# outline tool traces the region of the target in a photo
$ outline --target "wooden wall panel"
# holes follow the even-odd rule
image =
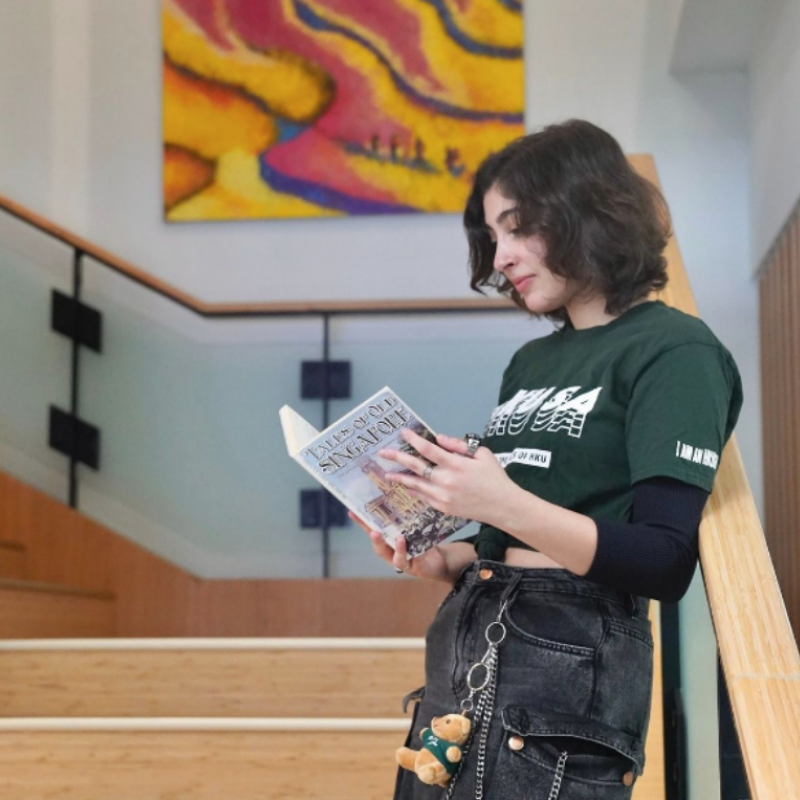
[[[372,636],[423,636],[434,616],[436,608],[450,590],[446,584],[406,578],[400,580],[339,580],[329,587],[322,619],[327,635],[344,636],[348,625],[347,616],[349,609],[354,609],[360,621],[360,626]],[[391,628],[396,632],[386,633]]]
[[[188,636],[223,636],[422,636],[449,587],[444,584],[425,583],[408,579],[357,579],[301,580],[288,579],[284,580],[220,581],[201,581],[197,588],[189,621]]]
[[[190,617],[198,587],[202,582],[178,567],[152,554],[122,537],[108,531],[111,557],[111,579],[117,599],[117,635],[124,637],[154,637],[185,636],[190,626]]]
[[[62,585],[92,591],[110,592],[112,588],[109,548],[111,539],[108,530],[49,496],[6,474],[0,474],[0,540],[16,542],[26,550],[26,577],[31,580]]]
[[[764,471],[765,533],[795,635],[800,631],[800,542],[797,537],[800,526],[800,213],[796,213],[783,230],[762,270],[759,289],[763,452]]]
[[[104,637],[115,636],[115,611],[113,598],[107,595],[93,595],[71,590],[61,591],[50,585],[39,585],[28,582],[0,581],[0,639],[19,638],[86,637]]]
[[[203,581],[197,592],[189,621],[188,635],[195,636],[323,636],[322,613],[325,588],[319,580],[288,580],[238,580]]]
[[[27,551],[25,547],[18,542],[10,541],[0,541],[0,579],[10,579],[23,580],[27,578]]]

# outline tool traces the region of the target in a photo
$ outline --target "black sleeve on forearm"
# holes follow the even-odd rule
[[[637,482],[633,487],[633,508],[631,522],[624,522],[595,519],[598,531],[597,549],[592,565],[584,577],[589,580],[640,596],[676,603],[687,591],[697,564],[699,547],[698,530],[701,517],[709,493],[702,488],[669,477],[656,477]]]

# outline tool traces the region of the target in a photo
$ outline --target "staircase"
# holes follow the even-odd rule
[[[0,672],[3,676],[0,728],[0,797],[16,800],[163,800],[186,797],[195,800],[287,800],[294,797],[315,800],[386,800],[394,784],[394,750],[404,742],[409,722],[400,709],[401,695],[423,683],[423,641],[418,639],[219,640],[21,641],[0,643]]]
[[[227,800],[386,800],[391,796],[395,773],[394,750],[404,742],[411,719],[402,714],[400,697],[424,683],[424,643],[422,639],[314,639],[29,640],[0,642],[0,797],[16,800]],[[664,786],[659,681],[657,677],[646,774],[637,782],[633,800],[664,800]]]

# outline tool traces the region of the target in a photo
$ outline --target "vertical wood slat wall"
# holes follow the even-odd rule
[[[795,636],[800,636],[800,478],[800,206],[798,206],[784,228],[762,267],[759,292],[764,483],[764,522],[765,534]]]

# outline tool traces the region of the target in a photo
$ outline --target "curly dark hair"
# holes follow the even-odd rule
[[[483,294],[483,287],[491,287],[510,297],[524,310],[525,302],[505,276],[494,270],[495,247],[484,218],[483,197],[495,185],[502,195],[515,201],[517,210],[516,226],[522,235],[540,235],[546,246],[545,265],[556,275],[575,280],[582,290],[597,292],[606,298],[606,314],[619,315],[652,291],[660,291],[667,283],[666,260],[663,253],[672,230],[669,212],[661,192],[632,168],[617,141],[608,133],[588,121],[573,119],[520,138],[488,157],[480,164],[463,216],[469,244],[470,286]],[[542,315],[551,320],[566,323],[569,317],[564,307]]]

